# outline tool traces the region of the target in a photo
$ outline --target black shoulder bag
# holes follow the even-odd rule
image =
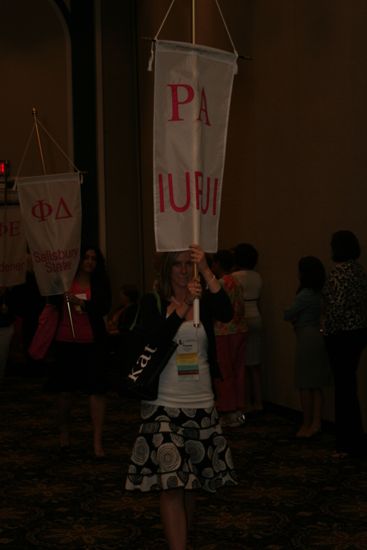
[[[156,400],[158,393],[159,377],[161,373],[177,347],[177,343],[171,340],[158,339],[154,340],[146,337],[138,322],[139,316],[139,310],[130,329],[130,335],[134,341],[134,346],[138,351],[131,362],[127,373],[123,381],[121,395],[128,397],[133,397],[148,400]],[[158,293],[154,292],[157,303],[157,308],[161,313],[161,302]]]

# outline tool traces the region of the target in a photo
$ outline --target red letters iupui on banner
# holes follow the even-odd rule
[[[194,216],[199,216],[200,237],[199,241],[204,250],[211,253],[217,250],[218,231],[229,112],[234,75],[237,68],[235,54],[201,46],[194,46],[190,44],[164,41],[157,41],[155,63],[154,126],[154,211],[156,247],[158,251],[174,251],[186,249],[193,241]]]

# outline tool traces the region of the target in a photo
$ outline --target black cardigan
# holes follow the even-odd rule
[[[146,335],[148,340],[165,343],[173,339],[184,319],[180,318],[175,311],[166,318],[167,309],[169,302],[161,297],[160,301],[154,293],[147,293],[142,299],[140,307],[139,322]],[[233,312],[230,300],[225,291],[222,288],[216,293],[205,292],[200,302],[200,320],[203,325],[207,335],[208,341],[208,361],[212,378],[220,378],[221,376],[216,357],[216,344],[213,323],[214,319],[223,322],[229,322],[232,318]]]

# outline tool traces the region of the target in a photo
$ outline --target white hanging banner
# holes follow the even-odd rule
[[[20,178],[16,180],[23,221],[27,240],[30,250],[36,279],[41,295],[45,296],[62,294],[69,289],[79,264],[81,231],[81,203],[79,173],[74,173],[59,174]]]
[[[218,234],[228,121],[234,75],[237,71],[236,54],[206,47],[177,42],[157,41],[155,55],[154,118],[153,168],[154,172],[154,214],[156,251],[177,251],[186,249],[194,241],[195,225],[198,229],[199,243],[206,252],[215,252],[217,248]]]
[[[20,209],[19,205],[7,205],[0,205],[0,286],[13,286],[23,284],[26,279],[26,243]]]

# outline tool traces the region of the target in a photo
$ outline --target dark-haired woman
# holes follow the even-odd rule
[[[178,347],[166,365],[160,377],[157,400],[143,401],[141,409],[142,423],[133,449],[126,482],[126,490],[159,491],[161,517],[170,550],[182,550],[186,549],[188,531],[193,519],[196,490],[201,489],[212,492],[223,486],[236,484],[231,455],[220,425],[215,405],[211,378],[219,376],[215,355],[214,318],[227,322],[232,318],[232,310],[229,298],[208,266],[204,253],[198,245],[192,245],[188,251],[164,254],[156,287],[161,301],[161,309],[158,305],[156,298],[152,293],[144,297],[141,304],[141,322],[150,340],[161,342],[176,340]],[[196,328],[193,323],[193,302],[195,298],[200,298],[200,325]],[[200,281],[193,277],[193,263],[197,264],[207,290],[203,291]]]
[[[299,391],[301,406],[303,413],[303,422],[296,435],[298,437],[307,438],[311,437],[320,431],[321,427],[323,396],[323,387],[330,385],[331,379],[327,353],[323,337],[320,331],[321,326],[322,298],[321,292],[325,282],[325,271],[323,265],[319,259],[312,256],[308,256],[300,259],[298,266],[300,284],[294,302],[284,313],[284,319],[293,323],[297,339],[295,363],[295,383]]]
[[[87,247],[82,251],[79,267],[69,291],[64,296],[56,296],[53,300],[59,308],[60,314],[60,319],[54,342],[54,348],[56,364],[51,368],[50,379],[46,388],[58,394],[58,416],[60,435],[60,447],[64,450],[70,447],[70,414],[73,395],[77,390],[81,391],[89,396],[90,412],[93,430],[93,443],[94,453],[97,458],[101,458],[105,455],[102,443],[102,434],[105,411],[105,395],[108,384],[105,370],[106,360],[106,333],[104,317],[110,309],[111,303],[111,295],[109,283],[105,268],[105,261],[99,249],[95,247]],[[69,302],[72,321],[71,325],[67,304]]]
[[[344,457],[348,455],[360,455],[365,453],[366,448],[358,396],[357,377],[357,370],[362,352],[367,343],[367,274],[361,264],[357,261],[360,256],[360,246],[357,238],[351,231],[343,230],[333,234],[331,241],[332,258],[335,264],[329,275],[324,289],[325,309],[324,332],[332,370],[334,375],[335,389],[336,457]]]

